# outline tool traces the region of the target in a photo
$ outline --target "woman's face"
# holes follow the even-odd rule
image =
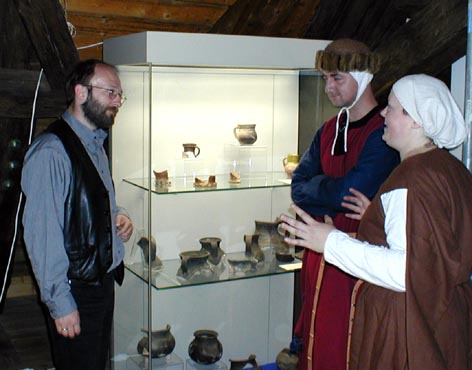
[[[402,149],[406,148],[408,142],[411,134],[411,129],[414,122],[413,120],[403,108],[394,93],[391,91],[388,100],[388,105],[382,110],[381,114],[385,119],[385,124],[384,133],[382,137],[385,142],[391,147],[397,150],[401,153]]]

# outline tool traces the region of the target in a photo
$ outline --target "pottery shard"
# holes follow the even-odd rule
[[[208,180],[203,180],[197,177],[195,177],[194,184],[195,187],[206,188],[216,187],[217,185],[216,180],[216,176],[212,175],[210,176],[209,176]]]

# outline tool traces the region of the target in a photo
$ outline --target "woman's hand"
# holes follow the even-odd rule
[[[361,220],[366,210],[371,203],[369,199],[362,193],[353,188],[348,189],[354,196],[344,196],[343,199],[347,202],[342,202],[341,205],[346,208],[354,212],[355,213],[345,213],[345,217],[357,220]]]
[[[296,238],[288,237],[284,239],[288,244],[307,248],[319,253],[324,253],[324,246],[329,233],[336,228],[332,224],[332,220],[327,216],[325,216],[325,223],[321,223],[314,220],[311,216],[296,205],[290,206],[303,221],[299,221],[292,217],[285,215],[281,215],[280,217],[283,222],[280,226],[280,228],[288,232]]]

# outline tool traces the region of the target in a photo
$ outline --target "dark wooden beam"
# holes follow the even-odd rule
[[[44,70],[48,80],[52,88],[57,90],[64,89],[65,81],[66,77],[79,60],[78,54],[68,30],[62,7],[57,0],[15,0],[20,17],[32,43],[34,49],[41,66]]]
[[[378,96],[385,96],[390,89],[392,84],[399,78],[407,74],[416,73],[425,73],[435,76],[439,75],[455,61],[466,54],[467,40],[467,0],[431,0],[428,6],[413,16],[410,21],[401,27],[387,40],[380,45],[376,50],[382,57],[382,68],[373,81],[374,90]]]
[[[6,68],[37,69],[39,66],[35,53],[27,33],[23,26],[17,10],[14,4],[14,0],[2,0],[0,4],[0,67]]]
[[[34,98],[7,96],[0,96],[0,118],[21,118],[19,119],[30,118],[32,115],[32,109]],[[48,94],[41,94],[38,99],[36,107],[35,116],[37,118],[52,118],[59,117],[67,107],[65,97],[61,91],[56,90]]]
[[[40,73],[39,71],[29,70],[23,70],[0,68],[0,95],[23,96],[33,96],[36,89]],[[42,75],[39,92],[46,93],[52,92],[49,84],[44,75]]]
[[[249,35],[261,36],[284,37],[303,37],[310,24],[310,20],[314,15],[317,9],[320,0],[308,0],[304,1],[294,0],[274,0],[270,1],[260,0],[239,0],[232,5],[221,18],[217,21],[209,32],[211,33]]]

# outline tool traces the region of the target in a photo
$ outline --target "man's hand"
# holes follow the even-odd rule
[[[342,206],[349,209],[355,213],[345,213],[345,217],[357,220],[361,220],[367,208],[371,203],[369,199],[362,193],[355,189],[351,188],[349,190],[354,196],[344,196],[343,200],[347,201],[341,203]]]
[[[117,235],[124,241],[122,242],[127,242],[130,238],[132,234],[133,230],[133,225],[131,220],[126,216],[122,214],[118,214],[116,217],[116,221],[115,225],[117,229]]]
[[[79,312],[76,310],[71,313],[63,317],[54,320],[58,334],[71,339],[79,335],[81,331],[80,325],[80,321]]]

